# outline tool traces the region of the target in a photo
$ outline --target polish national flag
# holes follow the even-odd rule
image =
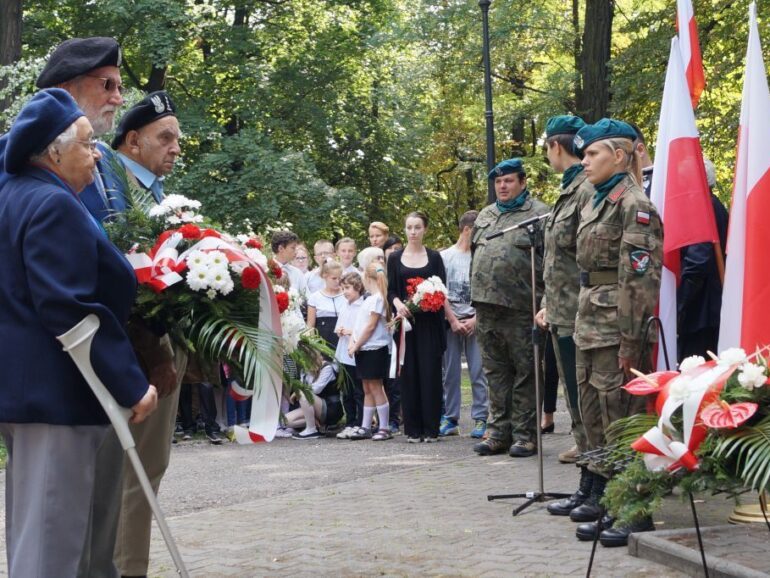
[[[698,37],[697,25],[691,0],[677,0],[677,30],[680,43],[680,50],[690,95],[692,107],[696,108],[700,97],[705,87],[705,77]]]
[[[752,353],[759,346],[770,344],[770,265],[767,260],[770,247],[770,149],[768,142],[770,135],[770,98],[756,18],[756,5],[752,3],[749,10],[750,26],[743,90],[732,200],[728,233],[726,270],[722,304],[719,349],[739,346]]]
[[[718,237],[700,143],[681,58],[678,37],[672,39],[662,103],[651,192],[651,199],[658,211],[664,225],[663,264],[659,305],[659,315],[665,335],[668,358],[673,367],[677,361],[677,308],[676,291],[680,276],[680,249],[691,244],[717,241]],[[659,340],[657,361],[658,369],[666,369],[663,348],[663,340]]]

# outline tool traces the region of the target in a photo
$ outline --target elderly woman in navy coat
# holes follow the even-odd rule
[[[84,548],[91,504],[96,452],[107,431],[107,417],[69,356],[55,339],[93,312],[102,324],[93,341],[91,360],[93,368],[120,405],[133,409],[132,421],[139,422],[155,409],[156,389],[147,383],[124,330],[136,288],[134,272],[81,203],[77,194],[93,180],[93,167],[101,154],[95,149],[90,123],[66,91],[52,88],[36,94],[25,106],[5,138],[4,167],[10,178],[0,190],[0,393],[0,430],[8,451],[6,492],[7,554],[10,577],[75,576]]]

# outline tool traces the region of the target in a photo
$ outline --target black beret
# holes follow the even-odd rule
[[[8,134],[5,155],[5,171],[10,174],[16,174],[24,167],[32,155],[42,151],[80,117],[84,115],[72,97],[66,90],[56,88],[39,91],[26,103],[12,125]]]
[[[167,116],[176,116],[176,110],[173,102],[168,94],[164,91],[157,91],[147,95],[130,109],[126,113],[122,118],[118,126],[113,140],[111,144],[113,149],[117,149],[122,143],[130,130],[137,130],[151,123]]]
[[[92,37],[90,38],[75,38],[64,41],[53,52],[36,82],[37,88],[46,88],[53,87],[100,67],[107,66],[114,66],[119,67],[121,63],[121,52],[119,44],[115,39],[108,37]]]

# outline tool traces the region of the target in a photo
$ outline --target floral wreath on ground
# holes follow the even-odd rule
[[[718,356],[710,354],[711,360],[696,356],[683,360],[678,371],[664,371],[645,375],[635,371],[637,377],[623,387],[629,394],[648,397],[648,412],[616,421],[608,431],[608,441],[612,449],[610,458],[617,462],[629,461],[628,467],[609,482],[603,502],[611,513],[622,522],[630,523],[651,515],[660,507],[664,497],[677,487],[685,493],[700,491],[723,492],[735,497],[747,491],[766,491],[770,483],[770,389],[768,377],[768,347],[748,354],[741,348],[727,349]]]

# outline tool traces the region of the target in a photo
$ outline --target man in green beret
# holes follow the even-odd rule
[[[594,191],[573,148],[574,135],[586,124],[581,118],[574,116],[556,116],[549,119],[546,125],[546,154],[553,171],[563,174],[559,197],[544,227],[545,237],[544,275],[545,293],[536,321],[544,329],[549,329],[567,405],[572,421],[572,431],[576,444],[573,449],[559,456],[562,461],[576,461],[577,455],[588,449],[579,409],[577,380],[575,370],[575,358],[576,352],[573,337],[575,317],[577,312],[579,285],[579,275],[576,259],[576,238],[581,210],[592,197]],[[571,510],[583,503],[590,493],[591,473],[582,464],[579,489],[570,497],[548,505],[548,511],[554,515],[568,515]]]
[[[527,457],[536,453],[536,424],[535,382],[532,337],[530,236],[525,229],[515,229],[491,240],[489,236],[524,221],[548,213],[548,207],[531,196],[527,186],[527,175],[519,158],[502,161],[487,176],[494,181],[497,200],[480,212],[475,222],[472,235],[471,290],[472,303],[476,307],[478,340],[481,348],[483,365],[489,386],[489,418],[486,439],[473,447],[480,456],[509,452],[510,457]],[[542,231],[538,231],[536,242],[536,257],[537,299],[542,298]]]

